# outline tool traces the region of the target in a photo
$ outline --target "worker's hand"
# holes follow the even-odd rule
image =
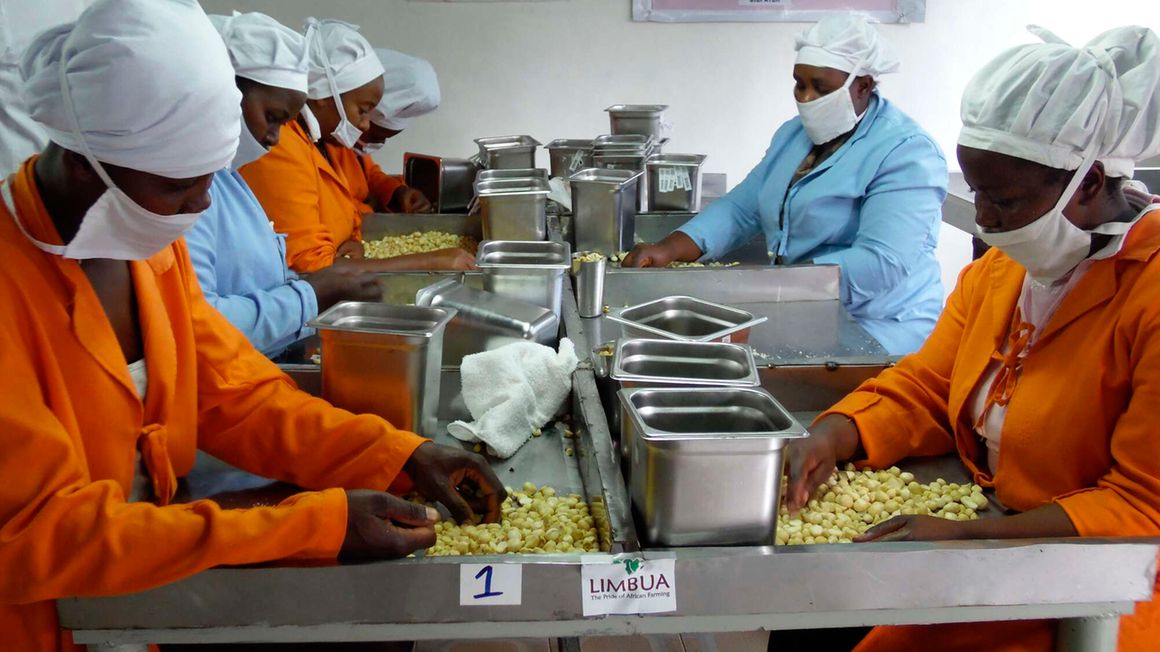
[[[425,195],[419,190],[406,186],[400,186],[392,196],[389,208],[395,212],[408,214],[427,213],[434,213],[434,207]]]
[[[336,260],[348,259],[353,260],[362,260],[365,256],[365,248],[364,243],[360,240],[351,239],[339,246],[336,252]]]
[[[669,248],[662,244],[637,244],[621,262],[622,267],[664,267],[676,259]]]
[[[852,458],[857,452],[859,441],[858,430],[852,421],[841,415],[829,415],[811,426],[809,437],[792,441],[787,448],[787,463],[786,467],[787,485],[786,506],[792,513],[800,510],[808,501],[813,492],[831,476],[838,462]]]
[[[382,283],[375,274],[361,271],[356,267],[339,263],[307,275],[303,278],[314,290],[318,307],[320,312],[340,301],[346,300],[361,301],[381,301],[383,293]]]
[[[927,515],[900,515],[868,529],[865,533],[854,538],[853,542],[924,541],[938,541],[970,538],[965,523]]]
[[[461,248],[448,248],[438,250],[425,254],[428,269],[432,271],[467,271],[476,269],[475,257]]]
[[[411,479],[416,491],[429,500],[441,502],[457,522],[476,522],[477,515],[482,515],[484,522],[497,522],[500,517],[502,504],[506,497],[506,491],[484,457],[458,448],[427,442],[418,447],[405,464],[403,470]]]
[[[365,559],[403,557],[417,550],[429,548],[436,543],[435,523],[439,520],[439,514],[435,509],[405,500],[385,492],[362,490],[351,490],[347,493],[347,530],[340,552],[340,557]]]

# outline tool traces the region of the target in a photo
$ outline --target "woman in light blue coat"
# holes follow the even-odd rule
[[[295,342],[314,332],[305,325],[328,307],[341,300],[380,300],[381,288],[375,277],[338,264],[302,278],[286,267],[285,235],[275,233],[269,218],[237,169],[265,154],[277,142],[281,126],[296,116],[306,101],[308,38],[257,12],[229,16],[210,16],[228,49],[242,96],[243,118],[239,148],[230,170],[216,172],[210,191],[212,203],[185,237],[204,297],[267,356],[277,357]]]
[[[763,232],[774,264],[838,264],[841,269],[841,299],[852,316],[893,355],[915,352],[929,334],[942,307],[943,295],[935,249],[947,183],[946,160],[937,145],[914,121],[876,92],[876,77],[898,70],[898,61],[866,21],[851,15],[841,15],[823,20],[798,37],[794,76],[799,115],[778,128],[764,157],[741,184],[661,242],[636,246],[624,262],[626,266],[661,267],[671,262],[719,259]]]

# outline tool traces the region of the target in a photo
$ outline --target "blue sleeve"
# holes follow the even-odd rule
[[[276,356],[292,343],[314,332],[304,324],[318,315],[317,301],[312,286],[293,275],[287,283],[266,289],[258,288],[235,289],[220,286],[217,271],[217,256],[222,255],[236,256],[240,261],[261,259],[247,256],[239,242],[229,242],[232,251],[224,251],[225,243],[218,243],[218,221],[222,216],[215,208],[223,203],[215,201],[209,210],[200,217],[195,225],[186,235],[186,241],[199,284],[207,301],[241,331],[254,346],[268,356]]]
[[[774,151],[778,138],[776,133],[762,160],[747,176],[743,181],[688,222],[677,229],[691,238],[701,250],[704,259],[716,259],[747,243],[761,232],[762,224],[759,209],[759,197],[775,157]]]
[[[869,186],[860,210],[858,230],[851,247],[816,257],[813,262],[817,264],[838,264],[841,268],[841,299],[846,305],[863,302],[883,294],[901,283],[924,253],[936,245],[942,205],[947,193],[948,174],[945,159],[937,146],[926,137],[916,136],[904,141],[886,156]]]

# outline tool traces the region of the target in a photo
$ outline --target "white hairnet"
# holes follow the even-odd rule
[[[312,24],[317,25],[317,32],[314,36],[314,43],[311,47],[308,98],[317,100],[333,96],[327,75],[328,68],[335,81],[338,94],[346,93],[369,83],[384,73],[383,67],[369,42],[358,31],[358,26],[335,20],[318,21],[310,17],[307,21],[307,29]]]
[[[1115,139],[1101,155],[1106,172],[1111,176],[1129,178],[1133,175],[1136,162],[1160,153],[1160,87],[1160,37],[1150,29],[1139,26],[1128,26],[1107,31],[1089,42],[1086,47],[1105,51],[1111,58],[1116,70],[1123,98],[1123,104]]]
[[[878,35],[877,31],[863,18],[854,13],[843,13],[828,16],[798,35],[795,40],[796,64],[827,67],[850,73],[857,67],[859,75],[866,74],[876,79],[881,75],[897,72],[900,67],[900,62],[892,46]]]
[[[438,108],[441,98],[437,77],[433,66],[426,60],[388,49],[376,48],[376,53],[384,69],[384,96],[371,115],[371,122],[383,128],[394,130],[403,130],[409,125],[410,119],[433,112]]]
[[[1031,29],[1051,43],[1018,46],[1003,53],[975,75],[963,94],[963,127],[958,144],[1009,155],[1059,169],[1076,169],[1091,154],[1100,159],[1111,159],[1112,175],[1123,175],[1125,164],[1160,153],[1160,136],[1157,132],[1159,106],[1155,91],[1160,83],[1160,40],[1150,28],[1128,27],[1108,31],[1084,48],[1073,48],[1044,30]]]
[[[75,21],[43,33],[28,48],[22,60],[25,100],[32,118],[44,126],[51,140],[66,149],[83,153],[86,147],[100,162],[179,179],[201,176],[227,167],[237,148],[241,119],[240,94],[234,82],[234,72],[221,38],[195,0],[99,0]],[[67,84],[69,103],[62,85]]]
[[[1005,154],[1058,169],[1076,170],[1090,154],[1108,151],[1114,142],[1122,105],[1121,91],[1111,59],[1101,52],[1076,48],[1056,43],[1042,43],[1014,47],[1004,52],[981,69],[968,84],[961,103],[962,128],[958,141],[960,145]]]
[[[211,15],[210,19],[220,34],[227,48],[236,75],[266,85],[305,93],[308,85],[308,72],[309,62],[306,37],[265,14],[255,12],[242,14],[235,11],[232,16]]]

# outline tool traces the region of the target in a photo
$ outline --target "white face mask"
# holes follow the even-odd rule
[[[67,66],[60,65],[60,76],[65,112],[69,119],[71,128],[81,144],[82,153],[106,186],[106,190],[86,212],[74,237],[66,245],[54,245],[37,240],[30,235],[16,214],[15,207],[8,183],[1,188],[6,203],[20,229],[33,244],[43,251],[67,258],[80,260],[89,259],[142,260],[152,257],[181,237],[196,221],[200,213],[165,215],[156,214],[140,206],[116,186],[100,163],[91,153],[81,132],[65,75]]]
[[[252,134],[243,117],[241,127],[241,131],[238,150],[231,164],[231,170],[237,170],[247,164],[257,160],[269,152],[269,149],[259,142]]]
[[[350,149],[355,149],[359,140],[362,136],[362,131],[355,125],[348,120],[343,101],[333,74],[323,40],[319,38],[323,65],[340,120],[338,125],[331,135],[342,145]]]
[[[367,143],[360,146],[356,146],[355,150],[360,153],[369,156],[382,149],[385,143]]]
[[[317,142],[321,137],[320,124],[308,106],[304,105],[300,112],[306,124],[307,130],[312,142]]]
[[[1025,268],[1033,281],[1042,284],[1052,284],[1065,277],[1089,256],[1092,244],[1092,233],[1114,236],[1115,251],[1122,243],[1123,237],[1135,222],[1110,222],[1088,231],[1079,228],[1066,218],[1062,210],[1082,183],[1095,158],[1089,155],[1077,170],[1052,209],[1038,219],[1020,228],[1003,232],[988,232],[976,223],[976,235],[987,244],[998,248]]]
[[[827,143],[855,128],[862,116],[856,114],[849,89],[861,68],[860,64],[852,70],[841,88],[807,103],[796,102],[803,126],[810,140],[816,145]]]

